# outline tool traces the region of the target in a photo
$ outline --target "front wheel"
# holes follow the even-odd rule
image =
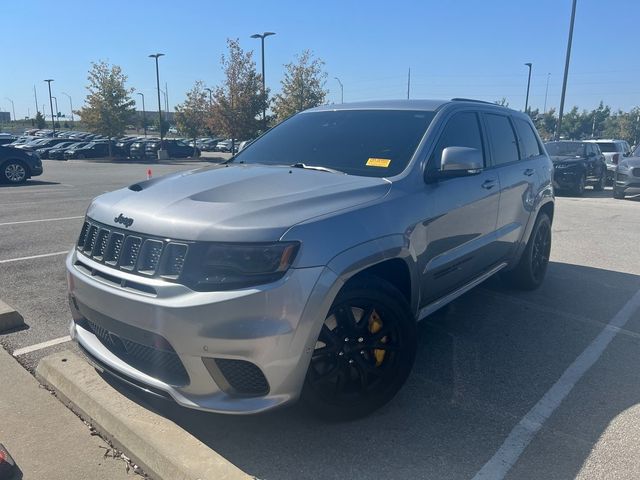
[[[578,180],[577,184],[574,187],[573,192],[574,196],[583,196],[585,190],[586,182],[586,176],[583,172]]]
[[[350,420],[364,417],[389,402],[406,381],[414,362],[416,349],[416,323],[404,295],[389,283],[376,277],[370,276],[350,281],[338,294],[324,322],[314,349],[302,392],[302,401],[318,416],[331,420]]]
[[[551,221],[549,217],[546,213],[540,213],[535,223],[528,242],[524,250],[517,266],[514,270],[504,273],[503,277],[509,285],[514,285],[518,288],[525,290],[533,290],[539,287],[543,282],[546,272],[548,266],[551,246]]]
[[[624,199],[625,197],[624,191],[614,186],[613,191],[613,198],[616,199]]]
[[[15,160],[11,160],[2,165],[1,175],[1,179],[7,183],[12,184],[18,184],[25,183],[27,179],[27,170],[25,166],[21,161]]]
[[[594,190],[597,191],[603,191],[605,188],[607,181],[607,179],[606,170],[604,171],[598,181],[594,186]]]

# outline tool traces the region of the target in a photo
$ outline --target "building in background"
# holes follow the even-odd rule
[[[12,120],[10,112],[6,112],[0,111],[0,123],[7,123],[11,121]]]

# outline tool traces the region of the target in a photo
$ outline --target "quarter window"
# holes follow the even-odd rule
[[[516,137],[510,121],[508,117],[502,115],[492,114],[486,114],[486,120],[490,141],[492,148],[492,154],[493,162],[496,166],[517,161],[519,156]]]
[[[474,148],[483,153],[482,139],[477,114],[472,112],[466,112],[454,115],[447,123],[443,132],[440,137],[430,163],[430,169],[439,170],[443,149],[449,147],[463,147]]]
[[[526,121],[519,118],[515,118],[514,121],[520,140],[521,150],[521,157],[525,159],[538,156],[541,154],[540,147],[535,134],[530,124]]]

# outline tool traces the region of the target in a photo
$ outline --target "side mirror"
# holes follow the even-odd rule
[[[427,181],[433,181],[440,179],[473,175],[480,173],[484,167],[483,157],[481,151],[475,148],[463,147],[447,147],[442,151],[441,158],[441,166],[440,170],[428,172],[427,177]]]

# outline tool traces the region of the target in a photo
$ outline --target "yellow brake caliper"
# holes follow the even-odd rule
[[[383,323],[380,317],[374,309],[369,319],[369,331],[373,334],[377,333],[382,327]],[[373,353],[376,361],[376,367],[379,367],[382,363],[384,359],[385,355],[385,350],[379,349],[374,349]],[[381,343],[386,343],[386,337],[381,338]]]

